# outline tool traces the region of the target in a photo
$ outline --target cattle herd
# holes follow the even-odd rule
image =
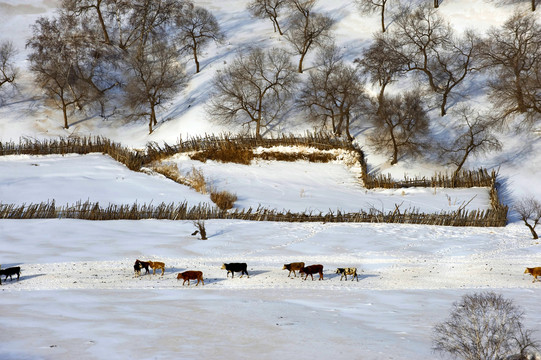
[[[314,280],[313,275],[315,274],[319,275],[319,280],[323,280],[323,265],[317,264],[306,266],[304,262],[293,262],[295,263],[284,264],[282,269],[289,271],[288,277],[293,273],[295,277],[297,276],[296,271],[298,271],[301,278],[305,274],[304,281],[310,275],[313,281]],[[156,269],[161,269],[162,271],[161,275],[164,276],[165,264],[162,262],[142,261],[136,258],[134,265],[135,278],[141,276],[141,270],[145,268],[146,274],[150,273],[150,268],[154,269],[152,274],[156,274]],[[249,279],[249,275],[246,263],[224,263],[221,268],[222,269],[227,271],[226,278],[230,273],[232,278],[234,277],[234,273],[241,273],[240,278],[242,278],[245,274]],[[203,273],[200,271],[189,270],[177,274],[177,280],[183,280],[183,286],[187,281],[190,286],[190,280],[197,280],[196,287],[200,283],[204,285]],[[356,279],[358,282],[357,267],[349,267],[347,268],[337,268],[336,274],[341,274],[340,281],[350,275],[352,280]]]
[[[298,270],[301,279],[304,274],[304,281],[310,275],[312,280],[314,280],[313,274],[319,275],[319,280],[323,280],[323,265],[317,264],[306,266],[304,262],[292,262],[294,263],[284,264],[282,270],[289,270],[288,277],[293,273],[296,278]],[[154,270],[152,275],[156,275],[156,270],[161,270],[161,277],[165,272],[165,263],[161,262],[147,261],[136,260],[133,267],[134,269],[135,277],[141,276],[141,270],[145,268],[145,274],[150,274],[150,269]],[[196,287],[200,283],[204,285],[203,273],[200,271],[189,270],[177,274],[177,280],[183,280],[183,287],[187,281],[190,286],[190,280],[197,280]],[[241,272],[240,279],[245,275],[249,278],[246,263],[224,263],[221,268],[227,271],[227,278],[231,274],[232,279],[235,272]],[[346,268],[336,268],[336,274],[341,274],[340,281],[347,280],[347,276],[350,275],[352,282],[355,278],[358,281],[357,267],[348,267]],[[0,285],[2,284],[2,280],[1,276],[4,275],[4,282],[9,275],[11,282],[13,275],[17,275],[19,281],[21,270],[19,266],[2,269],[0,264]],[[533,282],[540,281],[537,277],[541,275],[541,267],[535,267],[531,268],[527,267],[523,274],[529,274],[533,276]]]

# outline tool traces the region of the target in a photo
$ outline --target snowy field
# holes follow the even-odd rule
[[[0,290],[0,360],[195,359],[294,359],[429,360],[441,358],[431,350],[432,327],[447,318],[453,302],[472,292],[493,291],[511,299],[525,311],[524,324],[541,341],[540,283],[523,274],[525,267],[541,266],[540,245],[511,210],[509,225],[503,228],[465,228],[388,224],[345,224],[249,222],[221,220],[206,221],[208,241],[192,235],[195,225],[186,221],[112,221],[96,222],[61,219],[33,220],[0,220],[0,263],[2,267],[21,266],[21,280],[3,281]],[[229,38],[223,46],[210,45],[202,60],[202,72],[192,77],[187,88],[162,111],[155,131],[149,136],[145,120],[129,123],[88,114],[75,114],[70,129],[62,129],[61,113],[46,106],[27,69],[25,42],[31,34],[29,26],[40,16],[51,16],[58,1],[51,0],[0,0],[0,40],[12,40],[18,49],[17,62],[22,70],[19,86],[0,102],[0,141],[18,141],[19,137],[103,136],[135,148],[143,148],[148,141],[173,144],[181,138],[234,130],[212,122],[204,111],[213,75],[233,58],[237,49],[255,43],[267,46],[286,45],[273,33],[270,21],[253,19],[244,9],[249,0],[196,0],[215,14]],[[180,156],[172,159],[184,173],[199,167],[214,187],[238,194],[237,208],[264,207],[297,211],[357,211],[361,209],[393,210],[396,203],[403,210],[414,208],[429,212],[452,211],[466,204],[468,209],[485,209],[488,205],[487,189],[408,189],[392,191],[365,190],[357,180],[357,171],[337,162],[326,164],[258,162],[250,166],[195,162]],[[105,156],[95,154],[44,157],[18,156],[0,157],[0,203],[24,204],[54,200],[58,206],[83,201],[121,204],[186,202],[194,204],[209,202],[209,197],[155,175],[132,172]],[[538,133],[518,134],[501,134],[503,152],[468,159],[467,168],[497,170],[502,200],[510,207],[525,194],[541,199],[541,144]],[[318,10],[330,12],[337,21],[335,35],[348,60],[356,59],[379,27],[377,16],[362,17],[349,0],[319,0]],[[502,24],[516,6],[497,6],[485,0],[444,0],[439,8],[457,30],[475,27],[479,32]],[[450,169],[417,160],[403,159],[395,166],[363,144],[365,125],[355,123],[351,129],[365,152],[370,168],[400,179],[406,176],[428,176]],[[324,281],[289,278],[282,264],[299,261],[324,265]],[[145,275],[135,279],[133,272],[134,259],[166,262],[165,276]],[[183,287],[175,275],[185,270],[202,270],[206,285]],[[227,262],[247,262],[250,277],[228,279],[220,264]],[[303,133],[312,126],[296,116],[290,122],[277,124],[275,131]],[[359,281],[340,281],[335,268],[355,266],[359,268]],[[465,91],[467,100],[481,108],[487,105],[485,97]],[[440,121],[433,109],[429,115]],[[309,69],[313,53],[306,60]]]
[[[324,224],[254,223],[238,221],[210,221],[206,222],[209,239],[204,242],[190,235],[194,228],[189,221],[126,221],[94,222],[52,219],[24,221],[4,220],[0,223],[3,266],[22,266],[21,280],[3,282],[0,301],[3,311],[0,326],[0,359],[100,359],[104,358],[179,359],[241,358],[277,359],[293,354],[300,359],[433,359],[430,340],[434,323],[445,320],[452,303],[467,293],[491,290],[510,298],[525,310],[525,326],[540,332],[541,316],[538,307],[541,288],[523,273],[525,266],[541,265],[538,242],[529,239],[524,227],[515,223],[504,228],[459,228],[427,226],[375,224]],[[324,264],[324,281],[288,277],[282,265],[294,261]],[[132,265],[136,258],[165,261],[165,276],[145,275],[135,279]],[[189,269],[204,271],[205,286],[183,286],[176,279],[176,273]],[[228,279],[221,263],[247,261],[250,277]],[[359,281],[342,281],[334,272],[338,266],[358,266]]]

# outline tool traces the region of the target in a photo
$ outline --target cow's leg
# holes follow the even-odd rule
[[[162,268],[162,272],[161,276],[165,275],[164,274],[164,268]]]

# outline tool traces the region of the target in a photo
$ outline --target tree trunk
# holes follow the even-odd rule
[[[525,220],[524,219],[525,224],[530,230],[532,234],[533,238],[534,239],[538,239],[538,236],[533,226],[532,226]]]
[[[519,75],[515,75],[516,98],[517,102],[517,106],[520,113],[524,113],[527,112],[527,108],[525,103],[523,89],[522,91],[522,86]]]
[[[68,119],[67,112],[67,106],[64,101],[64,99],[62,99],[62,107],[64,122],[64,127],[65,129],[69,129]]]
[[[151,112],[149,122],[149,133],[150,135],[153,131],[153,124],[156,125],[157,125],[156,115],[155,110],[155,104],[152,103],[150,106],[151,106]]]
[[[298,71],[299,73],[303,73],[303,63],[306,53],[307,52],[305,52],[301,54],[301,56],[298,67]]]
[[[448,97],[448,93],[446,92],[444,92],[442,100],[442,103],[440,109],[440,113],[443,118],[446,114],[446,105]]]
[[[196,73],[199,73],[200,71],[200,65],[198,60],[197,51],[197,42],[195,38],[193,38],[193,53],[194,59],[196,66]]]
[[[381,16],[381,22],[382,32],[384,33],[386,31],[385,24],[385,5],[382,5]]]
[[[196,49],[194,47],[194,59],[196,66],[196,73],[199,73],[200,71],[200,64],[198,60],[197,53]]]

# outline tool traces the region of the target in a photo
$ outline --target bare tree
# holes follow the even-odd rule
[[[415,91],[406,93],[401,96],[393,96],[385,97],[383,101],[383,106],[374,105],[375,110],[371,113],[371,120],[374,126],[372,131],[368,138],[370,144],[376,151],[391,154],[391,166],[397,163],[401,155],[415,155],[420,154],[428,142],[427,137],[429,133],[429,119],[423,106],[419,92]]]
[[[489,32],[481,53],[484,64],[492,73],[492,78],[490,82],[490,97],[494,106],[498,111],[497,118],[503,123],[518,115],[522,116],[520,126],[527,127],[531,126],[541,119],[541,67],[539,63],[541,56],[541,28],[535,17],[531,14],[524,14],[517,12],[500,28],[493,28]]]
[[[386,31],[385,18],[387,4],[390,0],[355,0],[355,2],[359,8],[361,12],[367,14],[371,14],[376,12],[380,13],[382,33]]]
[[[102,33],[104,43],[111,46],[111,41],[109,36],[110,26],[108,23],[109,16],[104,12],[107,7],[112,7],[116,5],[114,0],[62,0],[61,7],[64,10],[85,18],[84,20],[97,21]],[[94,15],[90,14],[94,12]]]
[[[457,134],[449,139],[446,144],[441,144],[441,154],[443,158],[448,160],[449,163],[455,165],[456,168],[453,174],[453,179],[457,178],[466,161],[470,156],[495,151],[501,150],[502,146],[500,142],[492,131],[493,125],[490,119],[475,113],[470,107],[462,106],[456,111],[457,121],[450,133]]]
[[[350,130],[351,121],[364,110],[367,102],[363,87],[364,82],[360,75],[360,71],[356,67],[346,64],[336,46],[333,44],[321,49],[318,58],[318,66],[310,71],[309,77],[301,91],[298,100],[300,107],[308,110],[314,119],[320,119],[324,125],[330,119],[334,135],[340,137],[344,131],[349,141],[353,140]]]
[[[184,86],[187,80],[183,65],[178,62],[176,48],[164,41],[159,41],[155,40],[152,44],[147,46],[143,54],[133,53],[126,59],[128,72],[127,76],[128,80],[125,89],[127,105],[135,111],[134,115],[138,117],[144,116],[148,116],[149,122],[149,134],[153,132],[153,126],[157,125],[157,109],[162,106]]]
[[[192,53],[196,66],[196,73],[200,73],[200,66],[199,59],[202,49],[211,41],[220,43],[226,38],[221,30],[218,22],[215,16],[209,11],[202,7],[190,5],[186,7],[186,10],[176,17],[176,22],[179,32],[179,39],[182,45]]]
[[[534,239],[538,239],[538,235],[535,230],[535,228],[541,219],[541,202],[540,202],[532,197],[524,197],[514,205],[514,210],[518,213],[520,218],[525,224],[531,232]]]
[[[404,65],[407,70],[422,74],[426,77],[428,84],[433,91],[441,96],[440,109],[441,117],[446,114],[449,96],[459,85],[463,83],[467,76],[477,70],[474,62],[479,46],[479,41],[472,31],[467,31],[463,37],[457,38],[449,24],[430,6],[423,5],[411,12],[404,11],[397,21],[396,26],[388,45],[394,47],[394,54]]]
[[[279,23],[278,18],[281,12],[288,2],[288,0],[252,0],[247,7],[252,16],[263,19],[267,18],[271,20],[274,28],[274,32],[278,32],[281,36],[283,33]]]
[[[33,36],[28,40],[27,45],[32,51],[29,56],[30,70],[35,74],[35,82],[45,93],[49,100],[53,101],[62,111],[64,120],[64,128],[69,129],[68,116],[68,110],[73,107],[82,108],[84,103],[92,92],[92,88],[78,75],[77,70],[80,64],[85,61],[80,48],[76,45],[81,43],[81,38],[85,35],[79,33],[77,23],[73,17],[67,16],[62,16],[58,19],[51,19],[41,18],[32,26]]]
[[[375,38],[371,46],[363,52],[363,56],[354,61],[361,66],[363,72],[369,76],[373,84],[377,84],[380,88],[378,96],[378,108],[382,106],[384,100],[386,87],[395,81],[400,77],[404,75],[406,71],[400,56],[396,56],[395,51],[398,45],[395,43],[396,39],[379,34]]]
[[[255,133],[257,137],[261,137],[261,129],[265,128],[281,117],[286,109],[286,105],[292,97],[292,93],[297,79],[288,55],[283,49],[270,49],[266,51],[259,48],[255,48],[246,53],[239,53],[232,64],[219,73],[214,80],[215,93],[209,108],[209,114],[225,121],[238,121],[245,125],[255,125]]]
[[[18,70],[14,64],[14,57],[17,53],[17,51],[13,45],[13,43],[9,41],[4,41],[0,43],[0,87],[7,83],[14,84],[18,74]]]
[[[331,39],[331,29],[334,24],[334,20],[327,16],[313,11],[316,0],[290,0],[290,7],[297,11],[290,17],[290,24],[285,36],[295,51],[300,57],[298,68],[299,73],[303,73],[303,62],[309,50],[313,47],[322,46]]]
[[[532,338],[532,331],[525,329],[522,321],[524,314],[522,310],[513,304],[512,300],[508,300],[493,292],[465,294],[460,301],[454,303],[448,319],[434,326],[433,345],[434,351],[449,354],[455,358],[471,360],[504,359],[518,354],[521,359],[526,359],[530,350],[534,350],[539,345]]]

